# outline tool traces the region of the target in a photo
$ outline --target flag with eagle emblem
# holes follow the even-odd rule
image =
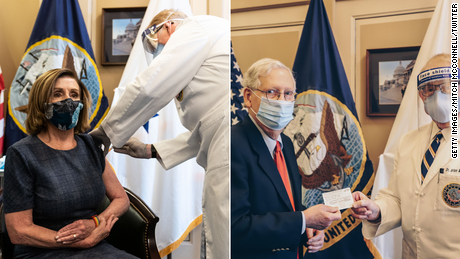
[[[372,163],[369,159],[361,127],[357,117],[355,105],[341,60],[322,0],[311,0],[293,68],[294,72],[297,76],[297,93],[295,107],[295,117],[283,132],[293,141],[300,173],[302,177],[302,204],[307,208],[324,203],[322,193],[348,188],[352,191],[361,191],[365,194],[370,195],[374,178]],[[342,216],[341,220],[333,222],[330,227],[324,230],[325,235],[324,246],[318,253],[304,253],[304,258],[381,258],[371,241],[364,239],[361,232],[362,225],[360,220],[354,218],[351,214],[349,209],[341,211]]]

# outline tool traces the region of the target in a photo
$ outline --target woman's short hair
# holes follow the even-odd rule
[[[244,76],[242,85],[252,90],[258,89],[261,84],[259,77],[264,77],[268,76],[273,69],[281,68],[287,70],[290,74],[294,83],[294,90],[296,85],[292,70],[279,61],[272,59],[268,58],[264,58],[254,63],[247,71]]]
[[[29,94],[27,117],[25,121],[26,129],[28,134],[35,135],[47,130],[48,126],[48,120],[45,116],[45,104],[48,103],[52,95],[55,85],[59,78],[69,77],[74,79],[79,86],[80,94],[80,100],[83,104],[83,108],[80,112],[78,122],[75,128],[75,133],[81,133],[86,131],[90,128],[89,121],[89,110],[91,106],[91,97],[89,92],[83,83],[79,79],[74,71],[67,69],[53,69],[44,73],[36,79]]]
[[[159,24],[165,21],[166,21],[166,19],[170,20],[171,19],[183,19],[187,18],[187,15],[184,13],[180,11],[172,9],[165,9],[159,13],[153,18],[148,27],[150,27],[156,24],[158,25]]]

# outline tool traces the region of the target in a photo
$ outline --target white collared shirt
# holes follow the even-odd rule
[[[253,119],[251,115],[249,115],[249,117],[260,132],[269,151],[273,159],[274,159],[275,150],[276,146],[276,141],[279,141],[280,143],[281,150],[283,149],[283,145],[281,135],[278,136],[277,140],[274,139],[269,136],[263,129],[259,127],[255,120]]]

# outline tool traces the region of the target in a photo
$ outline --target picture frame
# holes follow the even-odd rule
[[[414,66],[420,47],[421,46],[415,46],[411,47],[388,48],[380,49],[368,49],[366,55],[366,115],[370,117],[395,117],[397,113]]]
[[[127,61],[136,37],[139,32],[139,29],[147,7],[136,7],[134,8],[102,8],[102,65],[125,65]]]

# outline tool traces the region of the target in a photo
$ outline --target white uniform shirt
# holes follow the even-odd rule
[[[401,225],[403,233],[403,245],[402,258],[458,258],[460,254],[460,237],[459,233],[460,212],[460,192],[450,187],[460,186],[460,159],[451,160],[450,127],[442,130],[443,137],[433,162],[422,185],[421,180],[421,161],[425,153],[439,129],[433,122],[408,133],[401,140],[395,159],[394,169],[387,188],[380,190],[375,201],[381,209],[381,222],[377,224],[372,224],[365,220],[363,222],[363,236],[369,239],[380,235]],[[444,173],[440,174],[440,169],[444,169]],[[459,199],[459,202],[455,203],[455,199]],[[449,196],[445,193],[450,191]]]
[[[201,256],[210,259],[226,259],[229,255],[229,237],[224,233],[229,233],[229,134],[230,120],[229,116],[230,42],[230,23],[226,20],[211,16],[197,16],[185,19],[171,36],[161,53],[154,59],[147,69],[140,73],[126,89],[120,99],[111,110],[101,125],[115,147],[122,147],[130,137],[162,108],[174,98],[182,125],[189,130],[173,139],[158,142],[153,144],[161,158],[160,163],[166,170],[194,157],[199,165],[206,169],[203,187],[203,228],[204,236]]]
[[[229,101],[229,66],[230,44],[229,30],[230,26],[227,20],[211,16],[197,16],[184,20],[176,29],[160,54],[152,62],[146,70],[142,71],[126,89],[120,99],[110,111],[101,125],[115,147],[122,147],[136,131],[174,98],[181,122],[189,131],[166,143],[155,146],[162,159],[162,164],[165,169],[171,168],[178,164],[198,155],[201,147],[202,138],[199,134],[211,124],[222,119],[222,113],[225,109],[228,113]],[[202,157],[197,156],[197,163],[206,168],[206,156]]]

